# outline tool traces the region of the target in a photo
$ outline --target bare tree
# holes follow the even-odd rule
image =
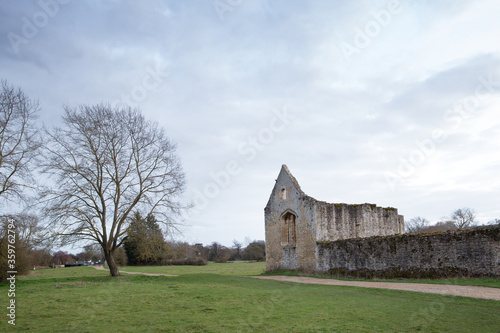
[[[23,198],[23,190],[33,184],[32,171],[35,165],[33,161],[42,142],[39,131],[35,123],[39,109],[39,105],[38,101],[29,99],[20,88],[15,88],[9,85],[6,80],[2,80],[0,94],[0,197],[6,199]]]
[[[430,222],[426,219],[421,217],[415,217],[405,223],[405,229],[406,233],[414,233],[421,232],[425,231],[428,227]]]
[[[39,248],[43,248],[48,246],[47,241],[47,230],[39,224],[39,216],[23,213],[19,213],[19,214],[0,216],[0,220],[5,226],[9,219],[16,221],[14,222],[16,233],[16,246],[23,246],[29,251]]]
[[[182,260],[186,258],[193,258],[198,256],[198,253],[202,253],[203,248],[199,248],[197,249],[199,252],[196,251],[195,247],[186,242],[178,241],[169,241],[165,243],[164,250],[164,257],[165,261],[163,262],[168,263],[174,260]]]
[[[60,250],[60,251],[55,252],[52,257],[52,262],[57,265],[63,265],[67,263],[71,263],[74,261],[71,254],[70,254],[65,251]]]
[[[433,225],[429,226],[424,230],[427,232],[440,232],[452,230],[457,230],[457,228],[454,222],[452,221],[440,221]]]
[[[474,210],[466,207],[462,208],[461,208],[454,211],[451,216],[451,220],[455,225],[457,229],[465,229],[474,225],[475,221],[476,215]]]
[[[33,261],[33,255],[37,248],[43,245],[42,243],[44,230],[38,226],[38,219],[34,216],[23,214],[12,215],[0,216],[0,281],[6,281],[7,276],[6,272],[10,270],[14,270],[19,274],[23,274],[27,273],[30,266]],[[15,231],[15,260],[13,260],[12,253],[12,231]],[[12,223],[15,227],[13,230],[9,227]],[[14,269],[9,265],[15,265]]]
[[[241,260],[241,256],[242,248],[243,247],[242,243],[236,240],[233,240],[233,244],[232,248],[234,249],[234,252],[231,259],[229,260]]]
[[[83,247],[84,251],[78,254],[77,255],[79,261],[89,261],[98,262],[104,259],[102,255],[102,249],[100,245],[96,243],[92,244],[89,244]]]
[[[118,276],[119,272],[114,257],[115,252],[123,243],[130,221],[129,216],[134,209],[158,216],[167,229],[175,228],[175,219],[185,207],[179,201],[185,187],[185,177],[179,160],[176,155],[176,146],[167,137],[164,131],[155,122],[147,121],[138,110],[112,108],[108,105],[101,104],[76,108],[65,107],[64,126],[50,130],[44,171],[53,177],[57,186],[45,192],[46,214],[62,244],[84,240],[100,243],[112,276]]]
[[[500,219],[497,218],[497,219],[492,220],[488,222],[488,225],[500,225]]]

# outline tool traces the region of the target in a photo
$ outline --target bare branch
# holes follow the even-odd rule
[[[457,229],[465,229],[470,227],[474,225],[475,221],[476,215],[474,210],[466,207],[455,210],[452,214],[451,217],[452,221],[455,225]]]
[[[35,182],[32,176],[32,172],[36,165],[35,161],[38,151],[42,144],[42,140],[38,129],[35,124],[35,121],[40,108],[38,101],[32,100],[27,97],[21,89],[17,89],[11,86],[4,80],[2,79],[0,91],[0,197],[7,200],[18,199],[23,199],[23,192],[25,188],[32,188]]]

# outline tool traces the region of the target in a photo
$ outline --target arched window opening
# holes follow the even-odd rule
[[[282,221],[282,244],[285,245],[292,245],[296,244],[296,216],[289,212],[283,216]]]
[[[286,199],[286,190],[284,187],[281,191],[281,199],[284,200]]]

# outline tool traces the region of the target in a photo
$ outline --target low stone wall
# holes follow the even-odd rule
[[[394,277],[415,278],[432,278],[464,276],[469,277],[492,276],[500,276],[500,226],[484,227],[459,231],[450,231],[441,233],[405,234],[392,236],[376,237],[341,240],[330,242],[316,242],[317,271],[328,272],[333,275],[364,277],[390,278]]]

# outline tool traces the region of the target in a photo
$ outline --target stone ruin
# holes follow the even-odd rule
[[[500,276],[500,228],[498,227],[429,234],[404,234],[404,217],[393,207],[384,208],[371,204],[348,205],[343,203],[333,204],[319,201],[305,194],[286,166],[283,165],[265,209],[266,266],[267,270],[291,269],[312,272],[327,272],[351,276],[396,277],[488,276]]]

